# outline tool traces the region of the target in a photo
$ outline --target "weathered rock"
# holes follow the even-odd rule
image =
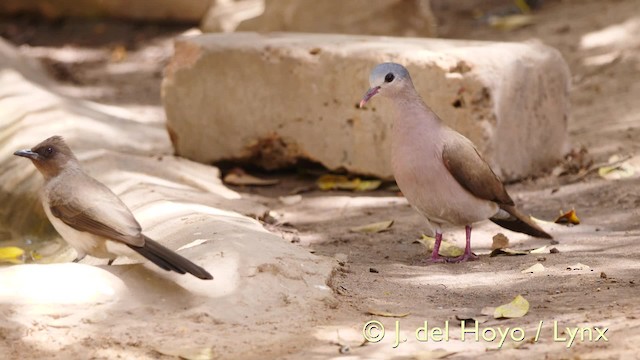
[[[255,346],[277,357],[287,351],[277,347],[308,329],[316,311],[335,301],[326,283],[332,268],[331,261],[312,255],[308,251],[266,231],[258,221],[241,214],[262,215],[264,207],[240,197],[221,183],[218,169],[169,155],[173,152],[166,132],[162,126],[137,121],[118,109],[65,98],[48,91],[48,85],[30,80],[46,77],[0,39],[0,200],[0,247],[10,245],[36,251],[41,256],[40,263],[0,267],[0,313],[2,317],[0,351],[3,359],[41,358],[45,359],[110,358],[156,359],[158,352],[189,358],[188,352],[206,352],[212,358],[246,358],[247,353],[255,353]],[[79,264],[45,264],[49,262],[74,259],[75,253],[62,251],[54,240],[58,237],[44,216],[36,195],[43,179],[27,160],[12,155],[15,150],[28,147],[53,134],[64,135],[86,170],[113,190],[131,208],[146,234],[207,269],[215,277],[211,282],[164,271],[150,263],[134,264],[127,258],[118,258],[111,267],[102,260],[88,257]],[[253,347],[243,346],[248,338]],[[19,70],[11,65],[24,64]]]
[[[71,0],[2,0],[0,4],[0,13],[12,15],[25,12],[36,13],[49,18],[72,17],[111,17],[141,20],[156,20],[198,23],[202,19],[213,0],[183,0],[179,1],[169,0],[85,0],[81,1]]]
[[[431,11],[429,0],[388,0],[384,1],[354,0],[345,1],[337,0],[310,1],[305,0],[242,0],[238,1],[219,1],[212,8],[203,21],[201,29],[205,32],[230,31],[236,28],[240,31],[272,32],[277,31],[356,34],[396,36],[412,36],[429,37],[435,35],[436,21]],[[260,15],[262,8],[264,12]]]
[[[178,154],[205,163],[228,159],[249,159],[267,168],[275,168],[294,163],[298,157],[318,161],[330,169],[344,168],[350,171],[390,178],[390,132],[393,110],[378,97],[365,109],[358,109],[356,105],[368,87],[368,73],[378,62],[391,61],[402,63],[410,70],[417,90],[445,122],[474,141],[498,173],[506,180],[521,178],[546,169],[563,156],[567,145],[569,70],[558,51],[544,45],[532,43],[499,43],[425,39],[279,33],[275,34],[235,33],[179,38],[175,44],[175,54],[167,70],[163,85],[163,97],[171,138]]]

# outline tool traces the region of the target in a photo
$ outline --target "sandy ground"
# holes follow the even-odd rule
[[[313,187],[313,176],[284,173],[259,175],[282,180],[279,185],[268,188],[234,188],[272,209],[271,229],[320,256],[335,257],[338,265],[330,284],[336,292],[337,305],[329,312],[319,313],[308,333],[274,351],[287,358],[320,358],[347,356],[352,359],[404,357],[425,358],[567,358],[640,358],[640,331],[639,274],[640,232],[637,228],[640,180],[636,176],[619,180],[605,180],[594,171],[560,175],[544,174],[509,186],[509,192],[523,210],[541,219],[553,220],[561,209],[575,208],[583,223],[573,227],[545,224],[555,237],[557,244],[501,230],[490,222],[475,225],[472,247],[481,260],[459,264],[426,264],[426,248],[415,241],[424,230],[423,221],[393,189],[364,193],[306,191],[297,204],[285,205],[277,198],[303,188]],[[440,9],[442,37],[505,41],[537,40],[560,49],[573,73],[571,141],[576,152],[584,148],[587,154],[566,163],[595,169],[612,155],[631,156],[630,164],[640,164],[640,37],[640,0],[571,0],[545,2],[530,27],[504,32],[474,21],[469,14]],[[24,53],[44,59],[63,92],[95,101],[127,107],[150,121],[163,121],[159,90],[163,66],[172,52],[170,39],[185,28],[161,29],[148,25],[62,23],[43,25],[20,19],[0,23],[0,34],[18,44],[26,44]],[[509,302],[520,293],[532,306],[525,317],[507,320],[488,320],[479,326],[501,331],[520,326],[526,335],[523,342],[508,338],[502,346],[496,341],[460,339],[460,325],[456,318],[477,318],[484,307],[493,307]],[[492,235],[504,231],[514,248],[529,249],[550,245],[560,251],[555,254],[489,257]],[[452,328],[450,341],[417,342],[414,331],[426,321],[432,326],[443,326],[448,319]],[[362,327],[369,320],[379,320],[387,330],[383,342],[362,346]],[[394,219],[394,225],[386,232],[365,235],[348,231],[352,226]],[[445,237],[463,245],[464,229],[446,229]],[[369,309],[410,314],[402,319],[366,314]],[[589,328],[567,347],[568,327]],[[393,348],[396,319],[407,341]],[[533,274],[521,274],[522,270],[540,261],[547,270]],[[596,340],[596,328],[606,331],[608,341]],[[567,270],[578,262],[591,267],[584,270]],[[229,346],[243,341],[230,332]],[[635,36],[625,37],[625,28],[635,32]],[[553,335],[554,321],[558,322],[559,334]],[[101,58],[106,52],[111,57],[107,62]],[[434,350],[441,349],[454,353],[441,353]],[[533,340],[540,325],[540,336]]]

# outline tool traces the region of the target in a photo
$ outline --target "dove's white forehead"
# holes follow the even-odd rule
[[[384,82],[385,76],[390,73],[393,74],[394,78],[410,78],[408,71],[405,67],[401,65],[396,63],[389,62],[387,63],[382,63],[378,65],[371,71],[369,79],[371,86],[379,86]]]

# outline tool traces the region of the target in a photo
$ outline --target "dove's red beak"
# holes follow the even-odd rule
[[[377,94],[380,89],[380,86],[375,86],[377,87],[370,88],[363,97],[359,105],[360,108],[362,108],[371,98]]]

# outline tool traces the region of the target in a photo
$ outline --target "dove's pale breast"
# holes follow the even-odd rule
[[[420,211],[431,222],[438,224],[448,223],[455,225],[466,225],[495,216],[499,209],[498,205],[494,202],[478,198],[462,187],[445,166],[442,157],[442,152],[446,138],[443,133],[446,129],[431,111],[423,108],[413,110],[409,109],[398,109],[398,117],[394,122],[392,140],[392,165],[395,179],[400,189],[410,204]]]

